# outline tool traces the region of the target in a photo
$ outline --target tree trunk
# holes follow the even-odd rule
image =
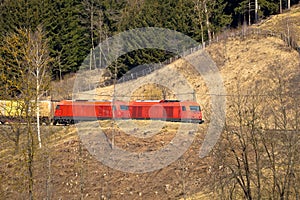
[[[201,30],[201,38],[202,46],[204,47],[205,46],[204,43],[204,36],[203,25],[201,22],[200,26]]]
[[[34,182],[33,177],[33,144],[33,137],[31,125],[31,120],[30,111],[29,109],[31,105],[30,104],[30,100],[26,101],[26,114],[27,132],[27,161],[28,179],[28,189],[29,199],[32,200],[33,200],[33,186]]]
[[[249,0],[248,7],[248,24],[250,27],[251,23],[251,0]]]
[[[37,68],[36,73],[37,77],[36,75],[36,113],[37,129],[37,134],[38,136],[39,148],[43,147],[42,146],[41,142],[40,129],[40,115],[39,98],[39,92],[40,88],[39,77],[40,79],[39,74],[39,68]]]
[[[279,8],[281,14],[282,12],[282,0],[280,0],[280,3]]]
[[[258,0],[255,0],[255,23],[257,23],[259,18],[258,17]]]
[[[196,0],[198,1],[195,1],[195,9],[197,12],[198,18],[198,22],[200,26],[201,36],[201,40],[203,48],[204,46],[204,34],[203,19],[203,2],[200,2],[200,0]]]
[[[208,36],[209,43],[211,43],[212,39],[211,37],[210,22],[209,20],[210,16],[207,6],[207,2],[205,0],[204,5],[204,7],[206,19],[207,32]]]

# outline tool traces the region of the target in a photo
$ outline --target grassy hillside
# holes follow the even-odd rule
[[[300,15],[300,6],[299,4],[293,7],[292,7],[290,11],[286,11],[285,13],[277,15],[272,16],[258,24],[253,27],[263,28],[261,29],[271,30],[275,32],[282,33],[294,37],[298,44],[300,43],[300,23],[299,19]]]
[[[35,148],[34,173],[34,195],[38,200],[47,197],[53,199],[181,199],[185,197],[191,199],[206,199],[217,198],[218,194],[213,194],[214,188],[208,187],[208,183],[213,181],[211,172],[215,156],[211,154],[203,159],[199,159],[199,148],[202,144],[209,125],[210,117],[211,95],[203,79],[192,66],[183,59],[179,59],[173,63],[145,77],[118,85],[101,88],[81,94],[80,98],[91,98],[90,93],[97,93],[92,98],[105,99],[110,99],[114,89],[119,97],[125,99],[137,99],[160,98],[165,87],[175,88],[177,92],[169,90],[166,92],[167,98],[192,99],[194,94],[201,105],[206,123],[197,125],[198,129],[191,133],[196,135],[191,146],[180,159],[166,167],[155,172],[136,174],[123,172],[107,167],[91,156],[81,141],[74,126],[42,127],[43,149]],[[220,71],[226,91],[227,108],[230,112],[235,103],[230,100],[239,93],[245,96],[254,92],[259,96],[272,96],[278,89],[278,80],[282,80],[284,84],[284,93],[299,93],[299,86],[300,78],[299,71],[300,61],[298,52],[286,45],[280,38],[267,36],[251,35],[245,38],[233,37],[208,46],[206,50],[211,56]],[[129,126],[126,121],[115,124],[110,121],[101,121],[100,123],[104,132],[110,139],[114,136],[116,146],[129,151],[140,152],[149,152],[162,148],[171,141],[178,129],[179,124],[158,122],[154,124],[143,121],[135,121]],[[7,126],[1,126],[0,167],[0,199],[27,199],[27,179],[26,140],[25,134],[21,136],[19,148],[16,153],[12,132]],[[256,26],[277,31],[285,31],[286,20],[290,21],[294,31],[299,31],[300,11],[298,6],[289,12],[281,15],[275,16]],[[231,119],[237,113],[227,112],[227,118]],[[196,60],[200,52],[189,55]],[[158,77],[162,77],[161,86],[156,84]],[[141,138],[135,137],[138,133],[148,137]],[[271,123],[274,119],[270,116],[265,116]],[[268,185],[266,176],[264,184]],[[162,127],[158,131],[154,127]],[[299,176],[297,170],[294,176]],[[119,128],[125,125],[126,129]],[[144,127],[148,127],[146,132]]]

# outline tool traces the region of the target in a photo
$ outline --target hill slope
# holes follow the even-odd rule
[[[161,97],[161,87],[156,86],[157,77],[162,77],[160,84],[178,90],[177,93],[169,90],[168,98],[192,99],[194,94],[203,108],[206,123],[198,126],[198,130],[194,132],[196,136],[192,145],[181,158],[163,169],[149,173],[137,174],[126,173],[112,169],[104,165],[91,156],[87,150],[82,144],[74,126],[64,127],[43,127],[43,138],[44,148],[35,150],[34,175],[35,181],[34,194],[38,200],[46,197],[58,199],[177,199],[192,195],[194,199],[204,199],[203,193],[208,193],[208,199],[211,191],[205,187],[209,177],[211,158],[199,159],[198,153],[209,124],[210,116],[211,95],[203,79],[193,67],[182,58],[173,63],[145,77],[118,85],[115,89],[111,86],[87,92],[80,97],[89,99],[94,91],[96,95],[91,97],[100,99],[111,98],[114,90],[124,98],[134,99],[138,98]],[[218,94],[227,96],[227,106],[230,107],[230,97],[238,92],[245,94],[252,91],[256,91],[261,94],[271,94],[277,87],[275,79],[280,75],[286,83],[287,89],[294,92],[298,90],[300,78],[299,71],[300,62],[298,53],[289,47],[280,39],[276,37],[268,37],[257,35],[250,35],[245,38],[233,37],[208,46],[206,50],[211,56],[220,71],[226,90],[226,94]],[[23,156],[26,149],[26,138],[22,136],[19,153],[14,155],[13,142],[3,133],[1,137],[2,144],[0,148],[0,199],[27,199],[27,180],[26,161]],[[130,151],[153,151],[164,147],[174,136],[178,128],[178,123],[170,123],[162,124],[163,128],[156,133],[154,137],[144,138],[137,138],[130,136],[129,132],[133,133],[142,131],[144,127],[148,126],[150,122],[134,121],[137,127],[126,131],[120,129],[110,121],[102,121],[101,126],[110,139],[115,134],[115,145]],[[277,19],[281,16],[271,18],[258,26],[266,28],[279,23]],[[298,16],[298,9],[289,16]],[[200,52],[190,55],[196,59]],[[151,128],[145,135],[155,133]],[[2,132],[8,127],[1,127]],[[198,191],[202,194],[194,196]],[[227,113],[227,117],[233,114]],[[300,18],[295,18],[299,22]],[[276,19],[276,23],[271,20]]]
[[[278,33],[282,33],[294,37],[298,44],[300,43],[300,23],[299,19],[300,15],[300,4],[293,6],[290,11],[285,12],[285,13],[272,16],[260,23],[256,25],[254,25],[254,27],[263,28],[261,29],[271,30]]]

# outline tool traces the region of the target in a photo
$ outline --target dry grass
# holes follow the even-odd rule
[[[125,173],[111,169],[97,162],[85,149],[79,154],[80,140],[74,126],[64,127],[59,127],[47,139],[47,153],[51,157],[52,189],[52,198],[80,199],[80,188],[79,184],[81,180],[77,173],[82,173],[84,178],[84,193],[87,199],[99,199],[102,195],[113,194],[114,199],[164,199],[168,198],[177,199],[182,198],[182,165],[183,159],[189,172],[185,178],[187,194],[192,199],[211,199],[203,191],[205,179],[207,178],[207,165],[209,158],[201,161],[197,155],[208,127],[208,123],[198,126],[197,136],[193,144],[180,160],[161,170],[138,175]],[[211,45],[206,49],[219,68],[228,95],[235,95],[240,84],[243,94],[259,89],[261,93],[272,92],[276,86],[274,79],[276,73],[283,77],[289,84],[294,85],[290,81],[299,75],[299,54],[287,46],[279,38],[251,36],[245,39],[236,38]],[[145,77],[141,77],[136,80],[117,85],[116,88],[110,86],[77,94],[84,99],[111,99],[115,90],[115,95],[122,100],[162,97],[161,88],[156,85],[159,84],[168,88],[170,93],[167,98],[193,99],[193,91],[195,91],[197,101],[202,105],[204,112],[204,118],[209,119],[210,95],[203,79],[190,64],[183,59],[179,59],[173,63]],[[116,145],[129,150],[138,151],[156,150],[162,147],[171,140],[178,128],[178,123],[167,123],[161,126],[161,122],[138,121],[132,120],[131,124],[126,121],[120,121],[114,124],[110,121],[103,121],[99,122],[105,133],[110,137],[114,130],[116,134]],[[21,197],[14,194],[8,194],[7,190],[18,191],[13,184],[21,181],[23,171],[18,172],[21,178],[16,178],[14,174],[19,168],[12,169],[12,165],[17,162],[24,163],[21,159],[13,155],[12,142],[3,142],[0,151],[1,171],[0,178],[3,183],[0,187],[0,192],[4,192],[4,197]],[[271,17],[258,27],[279,31],[285,31],[287,19],[299,37],[300,7],[296,7],[288,13]],[[59,84],[54,87],[62,89],[56,95],[64,94],[69,95],[73,88],[68,90],[67,85],[72,85],[74,80]],[[45,184],[44,175],[37,175],[36,184]],[[24,182],[24,189],[19,189],[23,194],[22,198],[26,197],[25,189],[26,184]],[[35,191],[37,196],[44,197],[46,193]],[[46,170],[41,166],[37,166],[37,170]],[[137,139],[138,136],[147,137],[141,140]],[[40,151],[36,157],[44,156]]]
[[[224,42],[211,45],[206,50],[217,63],[224,82],[224,85],[227,91],[227,95],[235,95],[239,84],[243,94],[251,93],[254,90],[259,89],[258,93],[265,94],[274,90],[277,86],[275,81],[276,72],[287,81],[292,80],[299,72],[299,66],[300,62],[298,53],[285,45],[283,41],[274,37],[262,37],[254,36],[242,40],[238,39],[234,39]],[[203,108],[206,121],[209,121],[210,95],[205,83],[201,76],[195,70],[191,65],[184,60],[180,59],[175,62],[145,77],[143,77],[116,86],[115,91],[117,96],[125,100],[136,96],[145,97],[151,97],[155,94],[159,95],[159,89],[155,85],[157,82],[169,88],[174,94],[174,87],[179,93],[186,93],[186,88],[180,86],[185,85],[191,87],[196,93],[197,99]],[[125,149],[136,151],[148,149],[154,150],[161,147],[163,141],[166,145],[170,140],[176,128],[169,126],[161,130],[167,130],[167,133],[161,132],[149,140],[142,140],[142,144],[136,138],[118,132],[119,141],[117,138],[115,144]],[[127,124],[125,132],[134,134],[137,127],[148,127],[150,122],[145,122],[137,121],[131,126]],[[95,92],[102,98],[106,96],[100,96],[103,94],[107,95],[112,94],[114,90],[113,85],[105,88],[98,88]],[[193,195],[190,193],[192,199],[208,199],[211,197],[203,193]],[[192,98],[190,94],[184,95],[177,95],[177,98]],[[141,131],[141,133],[152,134],[155,130],[149,130],[145,132]],[[202,128],[201,133],[205,133],[207,126]],[[107,128],[107,135],[111,134],[111,129]],[[226,105],[230,107],[230,102]],[[107,124],[109,128],[112,124]],[[227,113],[228,117],[232,114]]]
[[[300,44],[300,19],[299,21],[300,15],[300,4],[293,6],[290,11],[286,11],[285,13],[277,15],[272,16],[265,20],[259,24],[254,26],[254,27],[258,27],[263,29],[270,30],[275,31],[273,32],[283,33],[287,35],[291,35],[292,37],[296,38],[297,43]]]

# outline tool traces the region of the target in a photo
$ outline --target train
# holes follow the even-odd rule
[[[110,119],[123,120],[129,119],[144,120],[159,120],[177,122],[203,123],[201,107],[197,102],[191,101],[169,100],[139,100],[126,102],[117,100],[113,101],[103,100],[66,100],[58,101],[44,100],[39,102],[39,106],[40,110],[39,114],[41,123],[47,124],[60,125],[58,124],[66,125],[73,124],[84,121],[90,121]],[[21,123],[25,116],[24,105],[21,101],[5,100],[0,100],[0,123],[2,124],[16,121]],[[30,109],[34,119],[36,115],[36,109]]]
[[[23,101],[19,100],[0,100],[0,124],[3,124],[13,122],[24,122],[26,119],[25,104]],[[39,102],[39,110],[40,122],[44,124],[50,124],[53,120],[54,115],[56,106],[61,101],[46,100],[42,100],[40,101]],[[30,104],[28,114],[32,115],[32,119],[35,120],[36,116],[36,109],[35,102],[31,100]]]
[[[91,121],[107,119],[126,120],[126,119],[145,120],[159,120],[177,122],[203,123],[201,107],[197,102],[190,101],[170,100],[139,100],[127,102],[121,101],[81,101],[61,101],[56,107],[53,120],[53,124],[73,124],[82,121]]]

